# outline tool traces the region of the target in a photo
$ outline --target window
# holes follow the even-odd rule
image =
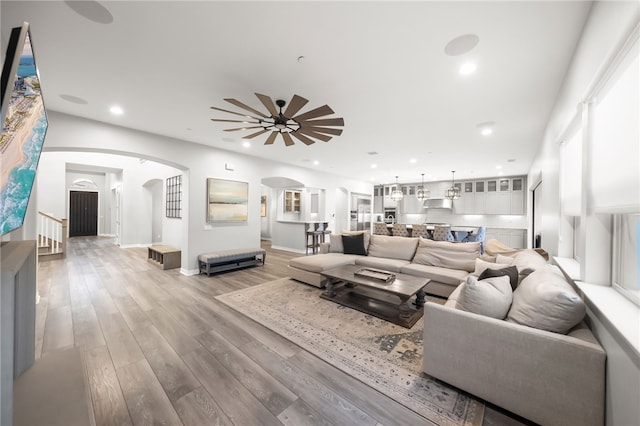
[[[638,243],[640,240],[640,214],[619,214],[614,216],[613,247],[613,262],[612,266],[613,280],[614,287],[624,295],[635,303],[640,305],[640,251],[638,251]]]
[[[182,184],[182,175],[171,177],[166,179],[166,218],[181,218],[181,198],[182,192],[181,188]]]

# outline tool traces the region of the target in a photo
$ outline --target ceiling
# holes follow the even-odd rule
[[[546,124],[592,3],[579,1],[365,2],[126,1],[78,2],[48,1],[1,1],[2,46],[6,46],[10,28],[29,21],[47,109],[241,153],[378,183],[420,181],[423,172],[427,181],[450,179],[452,169],[460,179],[526,174],[542,140]],[[226,132],[235,123],[214,123],[210,118],[238,118],[209,108],[215,106],[235,111],[243,111],[222,100],[232,97],[266,113],[255,92],[288,101],[296,94],[310,100],[301,112],[327,104],[345,121],[343,135],[307,146],[299,142],[287,148],[279,137],[274,145],[263,146],[266,135],[255,137],[248,148],[242,146],[242,137],[255,131]],[[478,36],[478,43],[467,53],[448,55],[444,47],[455,38],[469,34]],[[458,73],[460,65],[471,60],[478,66],[474,74],[463,76]],[[480,135],[479,123],[495,122],[491,136]],[[108,110],[118,104],[125,112],[117,117]]]

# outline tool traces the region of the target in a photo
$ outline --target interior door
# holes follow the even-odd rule
[[[532,206],[532,214],[533,218],[532,229],[532,239],[533,237],[532,246],[534,248],[540,248],[542,245],[541,236],[542,226],[541,201],[542,193],[542,186],[541,182],[533,189]]]
[[[82,236],[96,236],[98,227],[98,192],[76,191],[70,191],[69,223],[69,237]]]

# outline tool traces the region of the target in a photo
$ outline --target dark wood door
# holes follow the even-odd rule
[[[70,191],[69,237],[80,236],[93,236],[97,235],[98,210],[98,192]]]

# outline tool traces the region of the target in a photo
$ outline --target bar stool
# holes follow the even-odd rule
[[[320,224],[317,223],[313,224],[309,224],[306,233],[306,254],[308,255],[309,249],[312,249],[312,254],[316,254],[318,250],[319,252],[320,239],[324,240],[324,232],[318,229]]]

